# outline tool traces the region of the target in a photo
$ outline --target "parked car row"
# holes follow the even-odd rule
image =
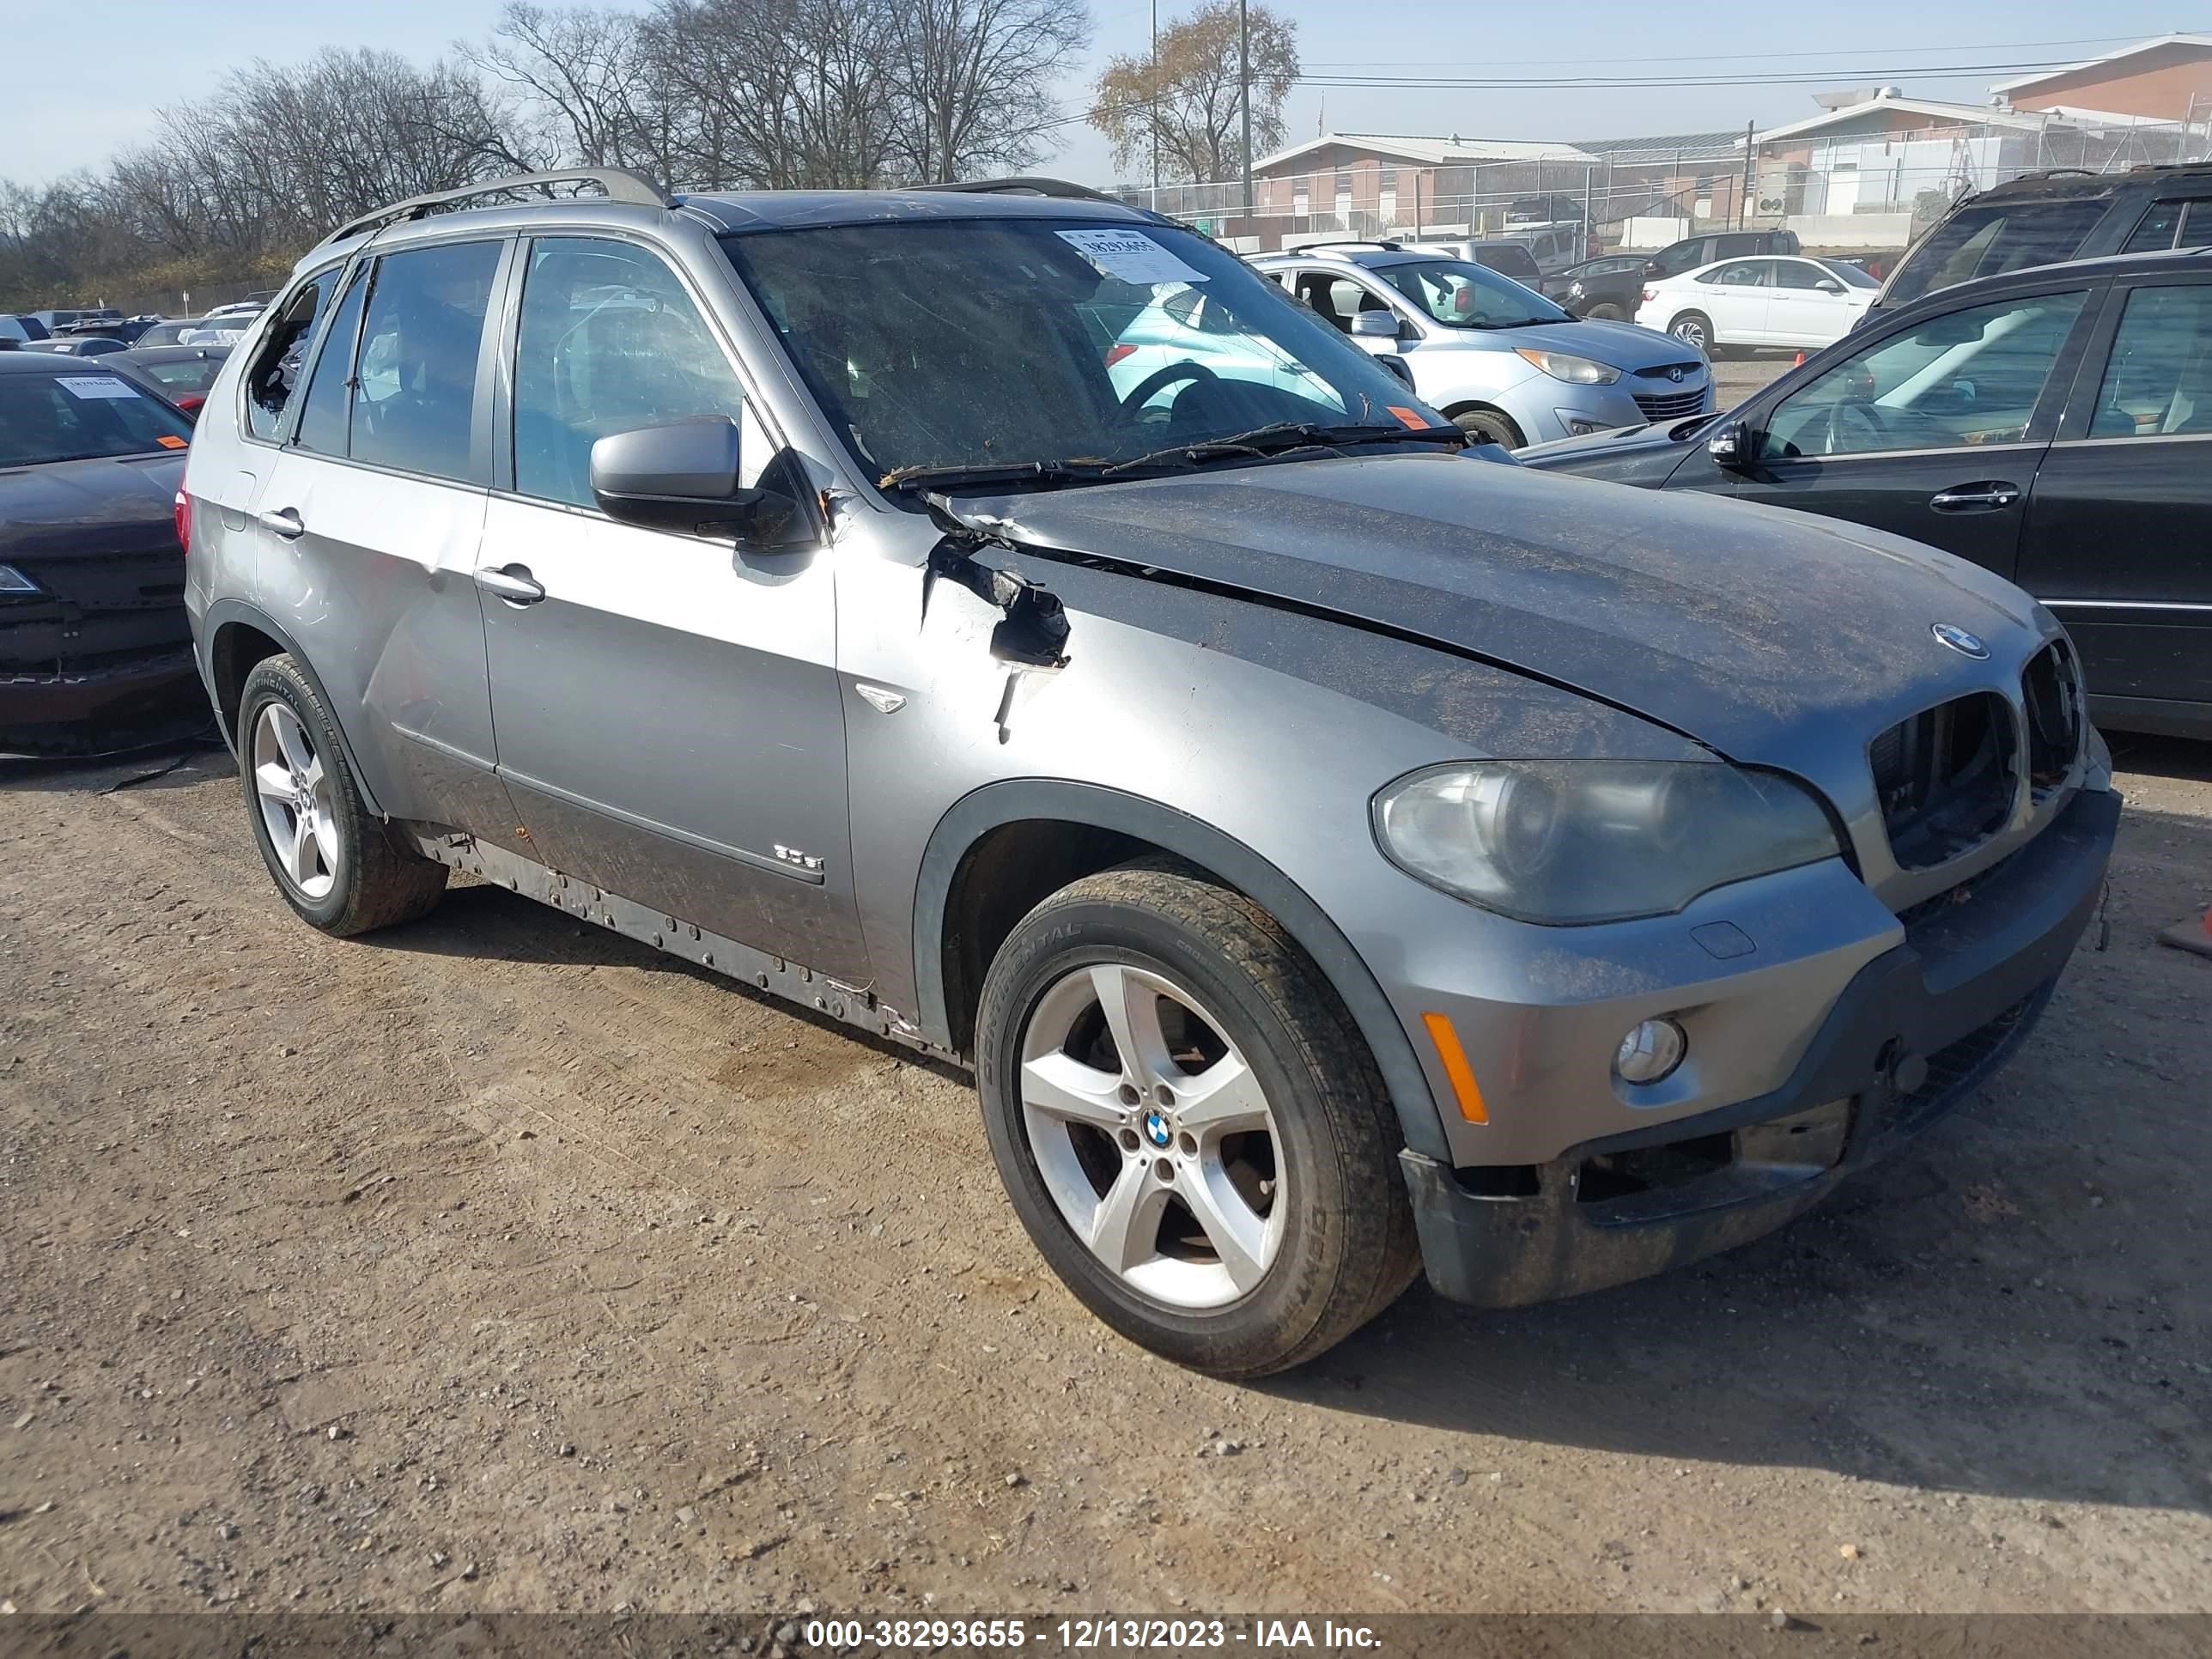
[[[409,203],[334,231],[218,365],[196,424],[150,388],[208,362],[0,357],[0,726],[20,686],[76,696],[100,674],[173,673],[178,592],[203,696],[238,758],[245,822],[278,894],[308,926],[349,935],[422,915],[459,868],[871,1034],[974,1066],[991,1156],[1039,1255],[1105,1322],[1184,1364],[1250,1376],[1308,1360],[1383,1309],[1418,1271],[1455,1299],[1509,1304],[1620,1283],[1778,1227],[1969,1094],[2031,1031],[2100,896],[2120,806],[2085,700],[2124,643],[2094,632],[2202,607],[2136,592],[2183,538],[2148,507],[2212,409],[2212,262],[2179,254],[2012,274],[1883,318],[1723,416],[1705,355],[1679,332],[1583,319],[1457,247],[1364,243],[1243,259],[1158,216],[1048,184],[842,195],[668,196],[627,173],[590,173],[607,198]],[[1771,343],[1786,265],[1826,304],[1874,290],[1794,248],[1706,249],[1638,294],[1762,289],[1707,347]],[[146,638],[73,659],[94,599],[55,549],[102,514],[161,546],[111,583]],[[2106,584],[2036,600],[1998,549],[2047,510],[2054,544],[2099,548]],[[1978,562],[1929,549],[1914,504],[1990,538]],[[143,521],[191,444],[167,537]],[[1577,468],[1666,488],[1634,498]],[[1534,435],[1519,465],[1478,463]]]
[[[1918,301],[1888,312],[1726,413],[1523,451],[1526,465],[1663,489],[1700,492],[1842,518],[1942,548],[2027,588],[2064,622],[2080,653],[2095,719],[2118,727],[2212,738],[2212,561],[2202,553],[2212,517],[2212,248],[2041,264],[1933,289]]]

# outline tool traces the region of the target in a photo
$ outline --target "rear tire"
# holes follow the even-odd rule
[[[1509,449],[1516,449],[1525,445],[1526,440],[1515,422],[1501,412],[1486,408],[1468,408],[1451,412],[1450,417],[1476,441],[1498,443]]]
[[[1128,1339],[1180,1364],[1222,1377],[1253,1377],[1299,1364],[1332,1347],[1397,1297],[1419,1268],[1410,1207],[1399,1169],[1400,1127],[1370,1054],[1323,977],[1273,919],[1250,900],[1177,863],[1156,860],[1088,877],[1045,900],[1014,928],[988,970],[977,1016],[977,1073],[989,1146],[1015,1210],[1049,1267],[1095,1314]]]
[[[343,938],[414,919],[434,908],[447,884],[447,867],[404,848],[364,803],[331,712],[291,656],[279,653],[256,664],[245,682],[237,720],[240,776],[252,833],[279,891],[301,919],[325,933]]]

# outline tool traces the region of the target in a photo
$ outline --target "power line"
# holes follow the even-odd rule
[[[1560,58],[1454,60],[1429,60],[1437,67],[1530,67],[1564,63],[1654,63],[1748,61],[1782,58],[1820,58],[1857,57],[1864,52],[1863,46],[1846,49],[1808,51],[1779,50],[1759,52],[1721,53],[1706,52],[1668,57],[1638,54],[1620,58],[1593,58],[1583,55]],[[2006,50],[2022,50],[2052,46],[2100,45],[2142,38],[2132,35],[2007,42]],[[1404,62],[1403,57],[1389,60],[1310,60],[1305,66],[1310,69],[1349,69],[1375,67]],[[1976,42],[1962,46],[1898,47],[1899,51],[1917,52],[1951,52],[1978,51],[1990,43]]]
[[[1840,81],[1886,81],[1909,78],[1961,78],[1990,74],[2052,70],[2069,66],[2066,60],[1843,69],[1821,71],[1754,72],[1698,76],[1464,76],[1364,75],[1301,75],[1299,83],[1320,87],[1504,90],[1724,88],[1832,83]]]

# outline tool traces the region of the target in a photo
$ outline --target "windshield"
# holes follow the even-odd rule
[[[0,469],[67,460],[184,450],[193,429],[181,416],[115,375],[88,368],[80,373],[0,374]]]
[[[1862,268],[1839,260],[1821,259],[1814,262],[1850,287],[1866,289],[1877,289],[1881,284]]]
[[[1892,309],[1926,294],[1977,277],[2070,259],[2110,205],[2105,198],[2056,201],[2003,201],[1966,207],[1953,214],[1911,249],[1891,278],[1884,304]]]
[[[1572,320],[1571,313],[1534,291],[1480,264],[1452,259],[1393,264],[1375,271],[1436,321],[1454,326],[1478,329],[1503,329]]]
[[[819,401],[858,456],[881,477],[916,468],[986,468],[1132,460],[1172,446],[1208,443],[1279,424],[1397,428],[1445,424],[1375,360],[1231,254],[1203,238],[1165,225],[1024,219],[878,223],[735,234],[723,244]]]

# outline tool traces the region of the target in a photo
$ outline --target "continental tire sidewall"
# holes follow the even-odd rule
[[[979,1011],[977,1064],[986,1129],[994,1159],[1022,1223],[1055,1272],[1097,1316],[1132,1340],[1198,1369],[1231,1375],[1273,1369],[1322,1320],[1346,1273],[1347,1244],[1345,1129],[1320,1097],[1298,1034],[1289,1030],[1277,1007],[1207,939],[1181,921],[1116,902],[1085,900],[1052,907],[1023,924],[992,965]],[[1251,1065],[1273,1110],[1289,1210],[1277,1255],[1258,1288],[1225,1308],[1200,1314],[1173,1309],[1141,1296],[1104,1266],[1073,1233],[1045,1187],[1029,1145],[1019,1088],[1020,1038],[1043,994],[1070,971],[1101,962],[1133,963],[1185,988],[1218,1018]]]

